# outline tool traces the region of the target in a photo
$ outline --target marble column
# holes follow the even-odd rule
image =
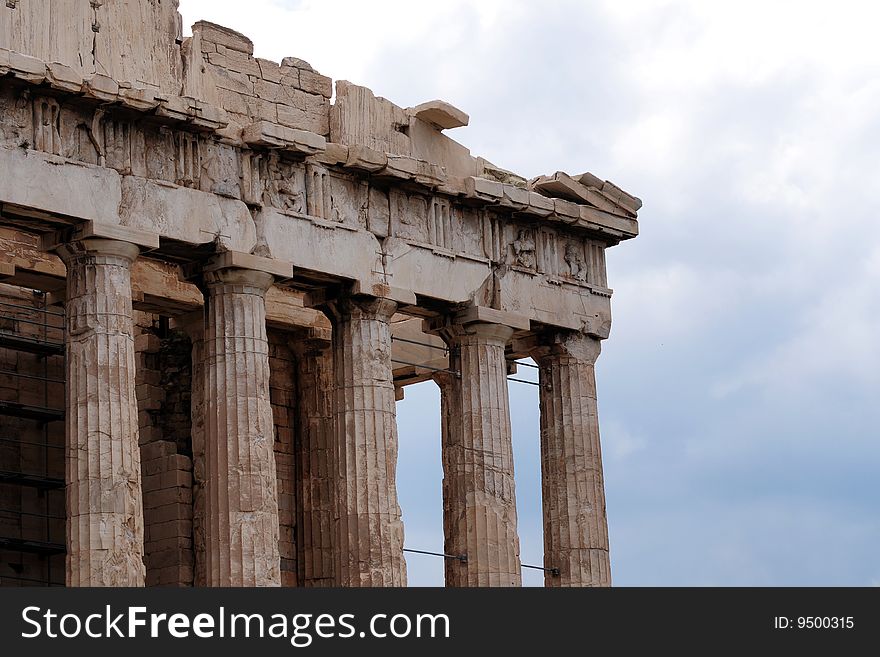
[[[298,406],[294,440],[296,483],[297,568],[300,585],[307,587],[325,587],[334,585],[334,516],[332,487],[335,486],[333,448],[335,438],[333,430],[333,400],[334,378],[332,354],[329,342],[305,339],[296,341],[291,345],[296,355],[297,373],[297,398]]]
[[[265,295],[273,280],[272,275],[264,272],[229,267],[203,273],[202,285],[206,300],[201,365],[193,369],[201,371],[204,418],[201,439],[204,443],[204,519],[205,578],[207,586],[280,586],[279,526],[273,415],[270,400],[268,346],[265,321]]]
[[[611,585],[608,535],[597,407],[596,384],[594,366],[601,349],[600,340],[578,333],[560,333],[550,337],[548,345],[534,350],[533,355],[540,368],[540,407],[541,453],[545,567],[558,569],[559,575],[545,574],[545,585],[549,587],[595,587]]]
[[[90,238],[58,246],[57,251],[67,267],[66,331],[66,471],[67,535],[66,580],[68,586],[143,586],[145,581],[143,503],[142,498],[137,404],[135,390],[135,354],[132,317],[131,266],[140,251],[136,245],[111,239]]]
[[[504,325],[480,322],[446,327],[440,332],[450,347],[450,370],[460,372],[460,377],[441,378],[443,431],[442,458],[444,473],[444,551],[450,555],[465,555],[467,560],[446,559],[446,586],[521,586],[520,548],[517,527],[511,425],[510,421],[505,347],[514,330]]]
[[[396,309],[395,301],[370,297],[341,297],[322,306],[333,325],[335,466],[336,496],[335,559],[335,580],[339,586],[406,586],[406,566],[403,554],[404,534],[396,487],[396,471],[398,451],[395,400],[391,360],[391,332],[389,322]]]

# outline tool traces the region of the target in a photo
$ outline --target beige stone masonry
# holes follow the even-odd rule
[[[67,373],[66,400],[67,459],[66,463],[67,529],[67,585],[72,586],[143,586],[145,577],[144,555],[144,530],[135,374],[135,357],[131,297],[131,266],[139,252],[138,246],[125,242],[102,239],[86,239],[58,247],[59,254],[67,266],[66,345]]]
[[[396,487],[396,472],[398,449],[394,387],[392,378],[390,321],[398,304],[388,299],[368,297],[341,297],[323,306],[333,325],[335,459],[336,471],[335,581],[340,586],[406,586],[406,566],[403,554],[404,534]]]
[[[447,325],[439,332],[450,347],[450,368],[461,376],[440,377],[442,409],[442,442],[445,554],[466,557],[466,560],[446,559],[446,586],[521,586],[521,579],[515,496],[514,473],[505,352],[505,345],[514,332],[510,326],[483,322]]]
[[[273,280],[272,274],[250,270],[228,268],[206,272],[202,283],[206,297],[204,339],[202,346],[203,363],[200,367],[203,385],[201,404],[204,410],[204,462],[203,523],[206,584],[210,586],[280,586],[279,525],[272,408],[270,404],[268,346],[265,322],[265,295]]]
[[[453,586],[516,586],[521,584],[506,359],[535,355],[542,367],[541,408],[546,547],[550,587],[610,584],[593,366],[599,342],[610,334],[612,290],[606,272],[606,249],[638,235],[639,198],[592,174],[554,173],[529,180],[473,154],[447,132],[470,122],[467,114],[440,99],[404,108],[362,86],[322,75],[295,56],[276,62],[254,57],[254,42],[235,30],[202,21],[184,38],[177,0],[10,0],[0,8],[0,285],[46,308],[68,303],[67,364],[51,383],[66,387],[67,412],[68,532],[53,534],[52,545],[67,541],[70,584],[135,585],[148,584],[404,586],[404,534],[396,489],[397,437],[395,406],[407,385],[433,377],[442,388],[445,552],[446,581]],[[3,403],[34,404],[36,393],[23,387]],[[38,347],[52,352],[59,366],[65,357],[58,343]],[[60,408],[50,408],[51,423],[61,438]],[[44,570],[57,581],[63,556]],[[37,554],[27,569],[51,558]],[[33,347],[14,335],[9,344]]]
[[[578,333],[558,333],[550,338],[548,346],[538,348],[532,353],[540,367],[540,406],[541,452],[545,568],[558,569],[559,575],[545,574],[545,586],[552,587],[611,586],[608,534],[597,407],[596,384],[594,366],[601,349],[600,340]]]

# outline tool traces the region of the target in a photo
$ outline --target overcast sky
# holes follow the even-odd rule
[[[878,487],[880,403],[880,55],[876,37],[880,8],[869,2],[740,1],[734,2],[446,0],[442,3],[266,0],[180,0],[185,26],[203,18],[235,28],[253,39],[258,57],[300,56],[326,75],[362,84],[404,107],[441,97],[471,114],[471,126],[450,133],[475,153],[526,176],[589,170],[643,199],[640,237],[609,251],[609,283],[614,289],[614,327],[598,364],[598,382],[614,581],[615,585],[880,585]],[[409,548],[442,549],[438,395],[432,384],[421,384],[398,404],[401,445],[399,485]],[[522,561],[540,565],[542,558],[536,388],[511,383]],[[408,556],[411,585],[442,585],[442,565],[435,558]],[[541,575],[526,570],[525,583],[541,584]]]

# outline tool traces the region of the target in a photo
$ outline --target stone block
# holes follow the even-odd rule
[[[348,157],[345,164],[346,167],[370,172],[376,172],[385,168],[388,163],[388,159],[385,154],[363,145],[357,144],[351,144],[348,150]]]
[[[53,88],[75,93],[81,91],[83,83],[83,77],[73,69],[63,64],[57,63],[49,63],[47,69],[47,78],[50,84]]]
[[[419,105],[408,110],[412,115],[434,126],[440,130],[453,128],[467,126],[469,122],[469,117],[466,113],[444,101],[438,100],[433,100]]]
[[[260,71],[261,79],[276,83],[280,83],[283,77],[281,67],[278,63],[268,60],[260,58],[255,58]]]
[[[135,337],[135,350],[139,352],[158,352],[161,348],[161,339],[156,335],[152,333],[141,333]]]
[[[300,95],[298,99],[298,106],[294,106],[286,102],[277,104],[277,122],[288,127],[297,128],[325,136],[329,134],[329,105],[323,97],[296,92]]]
[[[493,202],[499,200],[503,195],[503,190],[502,183],[482,178],[472,176],[465,179],[466,196],[470,197]]]
[[[192,26],[193,35],[199,34],[203,43],[210,43],[228,48],[235,51],[253,55],[253,43],[249,38],[234,30],[212,23],[205,21],[199,21]]]
[[[85,94],[94,98],[108,102],[115,102],[118,98],[120,89],[118,83],[113,79],[107,76],[99,74],[96,74],[91,77],[84,80],[82,89]]]
[[[7,51],[8,68],[14,73],[16,77],[34,83],[41,83],[46,79],[47,73],[47,68],[45,63],[40,59],[14,51]]]
[[[299,88],[308,93],[320,95],[328,99],[333,95],[333,86],[331,78],[309,70],[300,70],[299,77]]]

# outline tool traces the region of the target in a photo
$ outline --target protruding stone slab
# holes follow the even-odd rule
[[[193,33],[198,32],[204,41],[226,48],[249,55],[253,55],[253,42],[246,36],[236,31],[226,27],[206,21],[198,21],[192,27]]]
[[[245,143],[251,146],[259,146],[275,148],[283,148],[300,152],[306,155],[312,155],[326,150],[327,144],[325,137],[306,131],[287,127],[266,121],[260,121],[251,124],[243,129],[242,138]]]
[[[419,119],[433,125],[440,130],[457,128],[467,126],[469,122],[469,116],[461,110],[442,100],[433,100],[408,109],[409,113]]]
[[[550,197],[581,203],[585,203],[609,212],[618,212],[621,208],[595,189],[590,188],[572,178],[563,172],[557,172],[551,176],[542,176],[531,181],[531,187],[537,191]],[[575,217],[578,210],[575,210]]]
[[[603,181],[591,173],[587,172],[578,176],[573,177],[583,185],[599,190],[611,199],[635,214],[642,206],[642,200],[629,194],[616,185],[609,181]]]
[[[145,577],[143,504],[142,500],[137,400],[135,390],[135,352],[132,315],[131,266],[139,252],[138,246],[130,243],[98,238],[90,238],[60,246],[56,249],[67,266],[66,345],[66,429],[67,451],[66,467],[67,531],[66,579],[68,586],[143,586]]]
[[[558,575],[545,573],[545,585],[549,587],[611,586],[608,534],[598,418],[595,373],[594,366],[601,348],[599,339],[573,332],[552,335],[532,353],[540,368],[540,409],[542,488],[544,527],[544,568],[558,570]]]

